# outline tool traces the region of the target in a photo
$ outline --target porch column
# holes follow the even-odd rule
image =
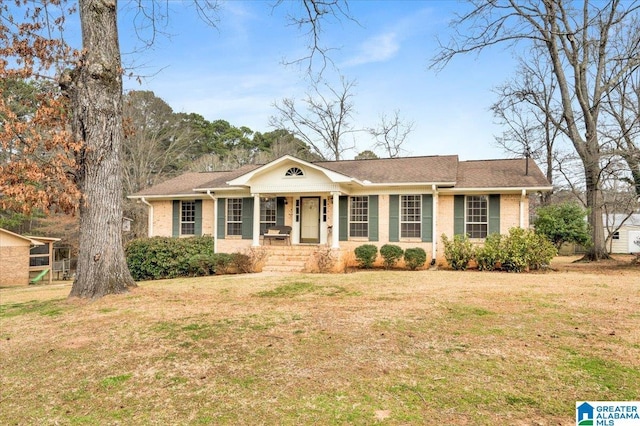
[[[260,194],[256,193],[257,194],[252,194],[254,199],[253,223],[253,237],[252,246],[257,248],[260,244]]]
[[[432,261],[435,261],[437,254],[437,244],[438,238],[437,229],[437,222],[438,200],[438,193],[436,185],[432,185],[432,198],[433,196],[432,210]]]
[[[333,222],[332,229],[332,249],[340,249],[339,238],[340,229],[339,212],[339,192],[332,192],[332,218]]]

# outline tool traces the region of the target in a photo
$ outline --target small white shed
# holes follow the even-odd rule
[[[636,213],[627,218],[627,214],[617,214],[603,215],[603,220],[606,231],[610,237],[609,244],[609,251],[612,253],[636,253],[640,252],[640,245],[636,245],[636,241],[640,242],[640,214]]]

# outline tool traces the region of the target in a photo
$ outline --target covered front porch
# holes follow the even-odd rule
[[[336,250],[340,248],[340,220],[338,208],[341,194],[337,191],[328,193],[275,194],[255,193],[251,194],[251,202],[245,202],[237,208],[245,210],[251,209],[251,212],[238,213],[238,215],[244,214],[244,225],[250,220],[251,227],[243,226],[243,230],[249,228],[251,234],[233,235],[233,207],[228,203],[234,203],[233,199],[212,197],[214,202],[214,220],[218,225],[213,228],[216,245],[216,251],[230,251],[249,244],[253,247],[283,245],[299,246],[303,245],[329,247]],[[291,228],[290,234],[287,239],[280,239],[264,238],[269,229],[277,226],[287,226]],[[243,218],[237,218],[240,224]]]

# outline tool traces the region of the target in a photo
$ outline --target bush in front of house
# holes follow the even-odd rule
[[[466,270],[470,261],[474,258],[475,252],[473,245],[466,235],[454,235],[453,240],[449,240],[446,235],[443,234],[441,238],[443,242],[445,258],[450,266],[455,270]]]
[[[426,253],[424,249],[418,247],[414,248],[409,248],[404,251],[404,260],[407,267],[411,270],[415,270],[418,268],[423,266],[426,262]]]
[[[385,269],[389,269],[396,265],[397,262],[402,258],[404,254],[404,250],[400,247],[396,245],[388,244],[384,244],[380,249],[380,253],[383,259],[383,262]]]
[[[213,256],[213,237],[175,238],[161,237],[134,239],[126,245],[125,252],[129,269],[134,280],[164,279],[203,273],[207,270],[211,271],[211,265],[215,266],[218,261],[214,258],[208,259]]]
[[[367,244],[356,247],[354,251],[355,255],[360,267],[367,269],[372,268],[377,256],[378,251],[377,246],[370,244]]]
[[[487,236],[484,245],[475,249],[475,258],[478,265],[478,269],[482,271],[485,270],[492,271],[501,265],[504,259],[503,240],[503,235],[495,233]]]
[[[503,252],[502,269],[509,272],[522,272],[526,270],[540,269],[541,267],[549,265],[552,258],[557,254],[557,250],[554,244],[546,237],[533,231],[520,228],[511,228],[508,235],[503,238],[502,247]]]

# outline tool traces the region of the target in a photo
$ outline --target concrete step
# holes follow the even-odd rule
[[[265,246],[268,254],[263,270],[267,272],[304,272],[311,256],[318,250],[318,246]]]

